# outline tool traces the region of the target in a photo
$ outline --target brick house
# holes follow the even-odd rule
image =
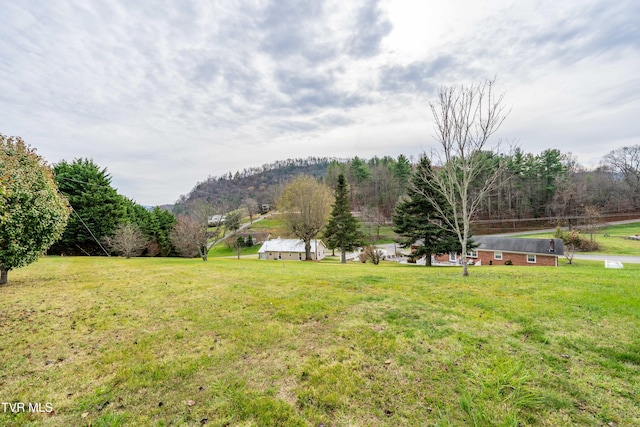
[[[562,239],[507,238],[509,237],[480,236],[472,238],[474,243],[478,245],[475,249],[467,251],[467,259],[470,264],[481,265],[501,265],[510,264],[524,266],[558,266],[558,256],[564,256],[564,247]],[[445,254],[434,257],[437,262],[449,262],[460,263],[460,254]]]

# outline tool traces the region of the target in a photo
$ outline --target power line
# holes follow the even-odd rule
[[[90,185],[98,186],[102,186],[112,188],[110,183],[100,183],[87,181],[83,181],[71,178],[56,175],[55,177],[56,179],[69,181],[79,183]]]
[[[67,204],[75,214],[80,221],[88,232],[105,254],[109,257],[111,256],[110,254],[103,246],[85,222],[73,207],[69,201],[68,197],[66,195],[65,198],[67,200]],[[64,196],[64,194],[58,189],[59,193]]]

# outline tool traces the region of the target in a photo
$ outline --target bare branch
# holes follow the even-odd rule
[[[497,162],[489,163],[490,156],[486,154],[499,155],[501,150],[501,140],[490,146],[491,138],[498,130],[508,115],[503,104],[504,94],[496,95],[493,89],[495,80],[489,80],[480,84],[440,89],[437,100],[430,105],[434,120],[435,137],[441,147],[441,152],[432,153],[433,170],[426,179],[427,185],[445,198],[450,207],[439,207],[430,191],[422,191],[423,195],[432,202],[448,224],[457,234],[462,247],[463,275],[468,275],[465,255],[469,238],[471,222],[482,200],[502,182],[507,164],[497,156]]]

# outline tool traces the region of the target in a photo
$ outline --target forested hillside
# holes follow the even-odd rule
[[[496,155],[484,152],[477,154],[483,157],[487,173],[502,162],[507,164],[506,171],[499,187],[483,200],[476,217],[477,222],[542,220],[553,223],[577,222],[596,216],[640,212],[640,145],[618,148],[605,155],[597,169],[587,169],[579,164],[571,153],[563,153],[556,149],[548,149],[536,155],[517,150],[509,155]],[[384,157],[341,159],[318,157],[303,159],[290,159],[226,174],[220,177],[211,177],[195,186],[189,194],[181,197],[175,208],[176,212],[186,211],[197,201],[202,201],[222,212],[231,211],[249,203],[273,205],[287,182],[300,174],[311,175],[333,188],[339,174],[345,174],[349,188],[350,206],[367,223],[388,223],[398,202],[405,194],[410,176],[418,160],[401,155],[396,158]],[[482,183],[482,174],[476,181]]]
[[[178,213],[188,210],[189,206],[201,201],[211,205],[222,213],[236,209],[249,199],[261,204],[273,204],[280,193],[283,186],[292,178],[302,174],[313,176],[321,180],[326,174],[327,168],[331,162],[337,162],[341,160],[322,157],[311,157],[304,159],[289,159],[263,165],[259,167],[246,168],[241,171],[231,172],[219,177],[209,177],[195,186],[188,195],[181,196],[174,210]]]

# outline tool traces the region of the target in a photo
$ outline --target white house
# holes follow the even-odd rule
[[[259,259],[270,260],[305,260],[305,248],[304,241],[299,239],[284,239],[279,238],[265,241],[258,252]],[[313,260],[322,260],[325,256],[327,247],[321,240],[311,239],[311,255]]]
[[[218,214],[212,216],[208,218],[208,225],[211,226],[218,226],[222,224],[226,221],[226,215],[218,215]]]

